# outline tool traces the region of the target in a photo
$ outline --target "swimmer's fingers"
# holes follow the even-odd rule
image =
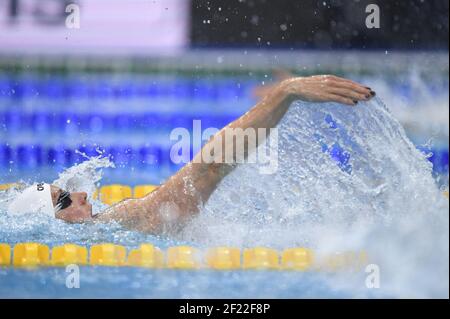
[[[351,81],[350,82],[344,81],[337,81],[336,86],[341,88],[348,89],[355,91],[368,97],[369,98],[373,96],[372,92],[374,93],[370,88],[366,87]]]
[[[340,95],[334,94],[330,93],[332,94],[328,94],[327,96],[330,102],[335,102],[352,106],[355,106],[357,103],[358,102],[352,99],[353,98],[345,97]]]
[[[349,105],[356,105],[358,101],[367,100],[373,96],[370,89],[345,79],[330,75],[320,75],[318,76],[293,78],[283,81],[279,87],[285,92],[283,93],[294,98],[310,102],[328,102],[330,101],[337,102]]]
[[[354,100],[355,101],[366,101],[370,99],[371,95],[369,93],[363,94],[365,93],[360,93],[354,89],[337,87],[332,87],[328,89],[330,93]]]
[[[331,75],[330,77],[329,75],[329,80],[334,86],[342,88],[354,90],[355,91],[366,96],[367,95],[369,95],[369,98],[373,96],[374,96],[374,92],[369,88],[353,81],[348,79],[343,78]]]

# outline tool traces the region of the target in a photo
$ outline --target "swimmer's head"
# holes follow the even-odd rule
[[[68,222],[75,223],[92,220],[92,206],[87,200],[87,194],[84,192],[74,192],[70,193],[50,184],[38,183],[27,188],[14,199],[8,208],[8,213],[18,215],[30,213],[42,213]]]

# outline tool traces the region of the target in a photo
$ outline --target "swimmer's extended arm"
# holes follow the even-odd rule
[[[296,100],[301,100],[313,102],[337,102],[354,106],[358,101],[370,99],[374,94],[370,89],[354,82],[333,76],[314,76],[312,77],[287,79],[280,83],[249,111],[214,135],[211,139],[193,159],[165,183],[153,192],[142,199],[131,199],[120,203],[108,209],[105,213],[98,215],[97,219],[105,221],[114,220],[128,227],[146,232],[159,233],[175,229],[190,217],[198,212],[202,204],[206,202],[221,180],[233,170],[235,162],[225,163],[225,150],[215,157],[215,161],[206,163],[202,159],[202,153],[205,154],[218,145],[224,150],[229,148],[235,152],[239,145],[234,146],[225,138],[226,130],[239,128],[244,130],[249,128],[253,130],[274,128],[284,116],[292,102]],[[253,147],[261,144],[262,140],[258,140],[254,143],[248,143],[244,138],[243,145],[245,156],[251,152]],[[233,159],[237,157],[235,153]]]

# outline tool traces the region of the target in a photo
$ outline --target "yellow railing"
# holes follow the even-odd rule
[[[127,253],[127,249],[123,246],[107,243],[94,245],[89,248],[73,244],[66,244],[51,248],[45,244],[31,243],[19,243],[12,247],[7,244],[0,244],[0,267],[13,267],[33,269],[39,267],[61,267],[73,264],[84,266],[101,266],[118,267],[122,266],[135,267],[191,270],[198,269],[229,270],[278,270],[313,271],[321,270],[332,271],[347,269],[360,269],[368,263],[367,257],[364,252],[344,252],[330,256],[320,262],[318,257],[316,261],[312,250],[305,248],[291,248],[280,251],[263,247],[248,248],[242,251],[238,248],[232,247],[216,247],[204,250],[188,246],[178,246],[170,247],[164,251],[150,244],[143,244],[139,247],[131,250]]]

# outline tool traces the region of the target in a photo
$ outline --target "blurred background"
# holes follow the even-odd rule
[[[103,183],[159,184],[181,167],[170,162],[169,151],[174,142],[168,137],[173,128],[182,127],[192,130],[192,119],[202,119],[202,128],[215,127],[220,128],[241,115],[256,103],[259,98],[255,89],[275,82],[288,73],[300,76],[329,73],[352,78],[373,88],[404,127],[413,143],[430,157],[438,184],[448,188],[449,106],[448,1],[312,0],[291,1],[285,0],[108,0],[0,0],[0,183],[41,180],[52,181],[64,169],[100,153],[111,158],[117,168],[106,172]],[[372,13],[365,11],[371,3],[379,7],[379,28],[369,28],[365,20]]]

